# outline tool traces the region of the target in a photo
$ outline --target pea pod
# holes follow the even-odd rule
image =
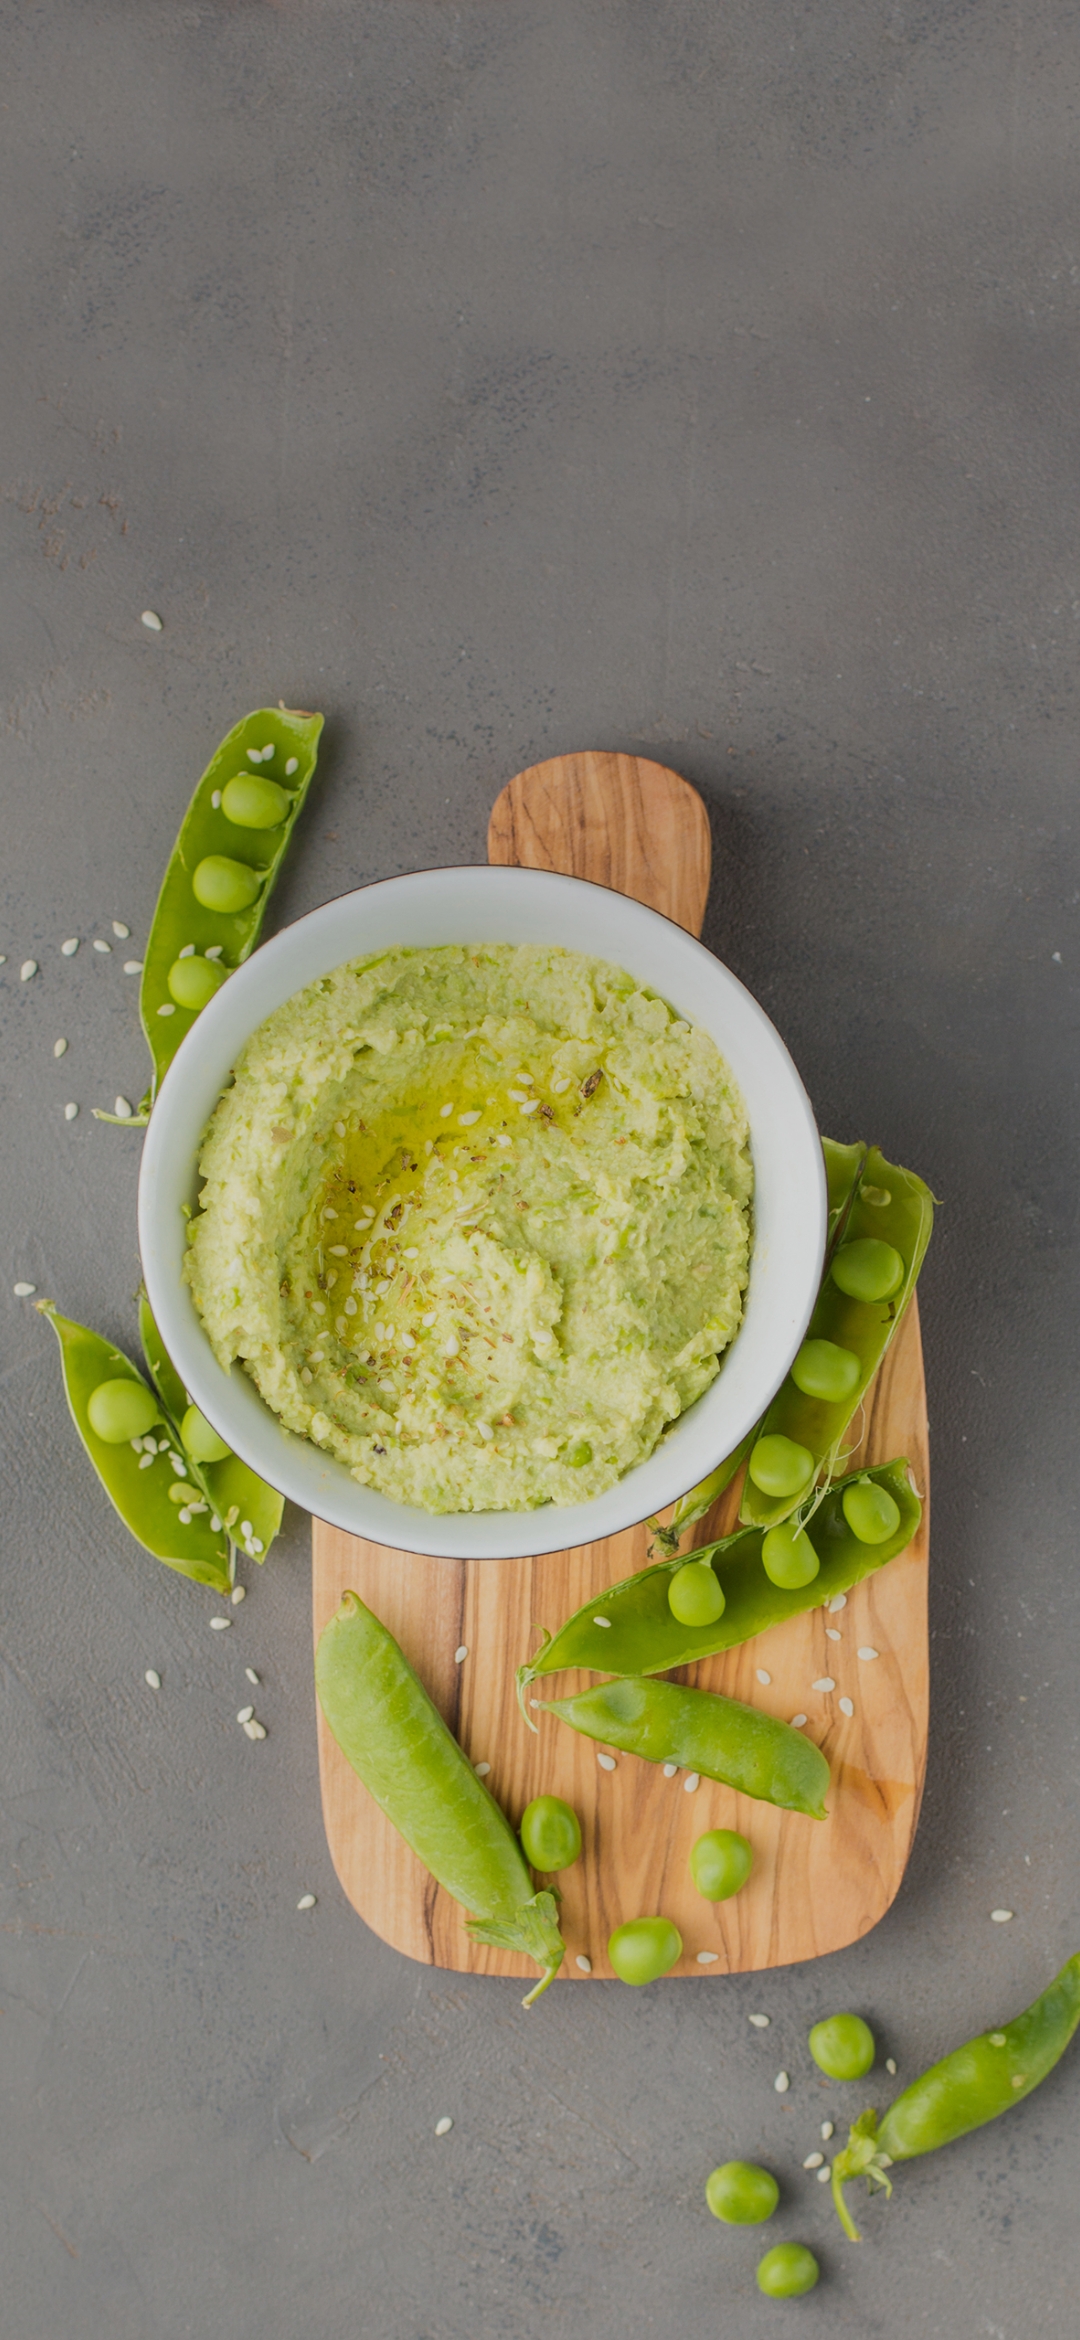
[[[270,1544],[280,1529],[284,1507],[283,1497],[237,1456],[227,1450],[218,1460],[203,1460],[193,1453],[190,1438],[185,1435],[185,1417],[188,1411],[188,1395],[166,1352],[144,1292],[139,1301],[139,1328],[144,1355],[155,1389],[176,1426],[189,1468],[234,1542],[242,1546],[247,1556],[263,1562]]]
[[[744,1642],[772,1626],[849,1591],[906,1547],[919,1526],[923,1509],[913,1489],[908,1464],[903,1458],[835,1482],[816,1512],[809,1531],[821,1565],[812,1582],[790,1591],[771,1583],[760,1558],[765,1530],[743,1528],[694,1554],[655,1563],[611,1587],[578,1610],[518,1672],[518,1697],[527,1721],[524,1693],[532,1680],[570,1668],[644,1675],[663,1673]],[[708,1562],[724,1593],[723,1612],[711,1625],[682,1625],[671,1611],[667,1593],[674,1574],[693,1559]],[[895,1532],[875,1545],[858,1539],[849,1525],[842,1505],[845,1491],[864,1480],[888,1493],[900,1512]]]
[[[475,1940],[520,1952],[542,1966],[542,1977],[522,2003],[528,2007],[555,1978],[565,1954],[552,1893],[534,1893],[531,1875],[509,1821],[469,1762],[390,1632],[351,1590],[319,1638],[315,1665],[318,1700],[334,1739],[383,1812],[434,1877],[471,1916],[466,1928]]]
[[[200,1011],[230,972],[246,960],[257,943],[271,892],[314,773],[323,716],[279,707],[250,713],[226,736],[195,789],[164,877],[145,950],[140,995],[140,1016],[152,1059],[151,1087],[126,1125],[145,1125],[165,1072]],[[98,1119],[115,1120],[116,1116],[98,1112]]]
[[[844,2230],[851,2241],[861,2240],[846,2204],[843,2186],[853,2178],[864,2175],[870,2187],[879,2186],[891,2194],[891,2182],[886,2173],[891,2165],[939,2149],[999,2116],[1030,2094],[1058,2063],[1080,2022],[1080,1954],[1075,1954],[1029,2009],[998,2029],[981,2034],[941,2060],[902,2092],[880,2119],[873,2109],[862,2114],[851,2127],[848,2143],[832,2165],[832,2196]]]
[[[769,1527],[804,1511],[820,1474],[830,1483],[845,1433],[886,1351],[913,1290],[932,1229],[933,1196],[916,1174],[887,1163],[877,1149],[870,1149],[798,1357],[763,1419],[760,1436],[750,1451],[740,1516],[744,1524]],[[856,1261],[895,1260],[895,1286],[878,1299],[858,1298],[836,1278],[858,1245]]]
[[[124,1524],[149,1552],[180,1573],[223,1594],[229,1590],[231,1579],[229,1538],[206,1501],[205,1508],[182,1519],[189,1506],[173,1504],[169,1489],[191,1476],[174,1424],[165,1417],[162,1424],[170,1445],[148,1461],[142,1439],[137,1453],[131,1441],[116,1443],[98,1436],[89,1417],[90,1401],[105,1383],[128,1382],[144,1392],[147,1386],[127,1357],[100,1336],[60,1315],[52,1302],[43,1300],[36,1305],[52,1325],[60,1344],[65,1391],[72,1417],[99,1479]]]
[[[745,1460],[763,1425],[759,1420],[740,1443],[701,1483],[677,1500],[670,1523],[665,1525],[654,1519],[648,1523],[662,1551],[672,1556],[677,1550],[682,1535],[712,1508]],[[828,1210],[826,1248],[823,1278],[827,1278],[834,1250],[840,1238],[868,1151],[861,1141],[847,1146],[823,1137],[821,1141],[826,1173]]]
[[[740,1793],[823,1820],[826,1816],[823,1801],[830,1777],[827,1759],[805,1733],[738,1701],[714,1693],[632,1675],[610,1681],[565,1700],[539,1702],[542,1711],[553,1714],[584,1735],[656,1763],[670,1762],[728,1785]]]

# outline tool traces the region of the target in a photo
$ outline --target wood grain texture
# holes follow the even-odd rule
[[[588,1957],[593,1976],[611,1975],[605,1944],[615,1924],[660,1909],[679,1925],[686,1951],[675,1973],[698,1977],[778,1966],[840,1948],[863,1935],[886,1911],[902,1878],[921,1803],[928,1725],[927,1502],[919,1535],[906,1552],[854,1592],[836,1615],[813,1611],[687,1672],[685,1678],[754,1703],[787,1720],[801,1712],[833,1768],[827,1821],[780,1813],[705,1780],[688,1795],[682,1778],[621,1755],[612,1773],[600,1769],[595,1745],[545,1717],[534,1736],[516,1708],[513,1670],[536,1647],[538,1624],[553,1630],[578,1606],[646,1562],[649,1540],[644,1526],[589,1546],[516,1561],[466,1563],[408,1555],[313,1523],[315,1638],[349,1587],[388,1624],[473,1761],[490,1763],[489,1785],[514,1820],[534,1794],[551,1791],[571,1801],[583,1821],[584,1859],[561,1877],[566,1980],[586,1980],[575,1958]],[[679,776],[640,759],[592,754],[552,760],[516,777],[496,800],[489,833],[490,860],[563,870],[635,896],[698,933],[709,882],[709,828],[700,797]],[[535,1971],[522,1958],[470,1942],[457,1907],[426,1873],[348,1767],[319,1715],[320,1770],[328,1843],[345,1893],[376,1934],[414,1959],[451,1969],[525,1976]],[[919,1491],[928,1499],[927,1421],[918,1311],[913,1300],[865,1404],[852,1464],[908,1455]],[[695,1836],[712,1826],[738,1827],[756,1847],[749,1885],[728,1904],[708,1905],[690,1886],[687,1861]],[[703,1542],[735,1523],[738,1481],[695,1534]],[[564,1696],[592,1677],[565,1674],[535,1693]],[[811,1688],[828,1676],[834,1691]]]

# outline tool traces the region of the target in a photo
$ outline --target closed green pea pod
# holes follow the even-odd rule
[[[218,961],[209,960],[198,953],[176,959],[168,971],[166,980],[170,996],[175,1003],[196,1013],[205,1006],[226,979],[228,970]]]
[[[291,799],[287,791],[271,780],[253,775],[240,774],[227,782],[222,792],[221,809],[228,821],[236,826],[257,830],[272,830],[282,823],[291,807]]]
[[[654,1679],[627,1677],[608,1682],[565,1700],[543,1702],[543,1708],[590,1738],[657,1763],[673,1762],[681,1768],[723,1782],[740,1792],[819,1819],[825,1818],[824,1797],[830,1777],[827,1759],[806,1735],[746,1704],[712,1693]]]

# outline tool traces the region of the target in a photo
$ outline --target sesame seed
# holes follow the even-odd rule
[[[422,1316],[421,1322],[424,1327],[430,1328],[437,1322],[437,1313],[434,1311],[429,1311]]]
[[[511,1088],[508,1092],[510,1099],[514,1102],[520,1105],[528,1102],[525,1092]]]
[[[181,1524],[187,1525],[191,1523],[192,1515],[191,1509],[184,1505],[179,1508],[178,1513],[178,1519]]]
[[[481,1117],[480,1111],[473,1109],[458,1115],[458,1125],[464,1127],[471,1126],[478,1122]]]
[[[124,940],[130,939],[130,927],[121,921],[113,920],[112,925],[112,932],[117,939]]]
[[[509,1135],[502,1133],[496,1133],[495,1144],[504,1148],[508,1147],[512,1144],[512,1140]]]
[[[457,1647],[454,1656],[454,1663],[460,1665],[468,1656],[469,1652],[468,1645],[462,1644]]]
[[[345,1138],[346,1132],[345,1122],[339,1120],[334,1126],[335,1130],[335,1134],[341,1138]]]
[[[819,2132],[824,2142],[829,2141],[834,2134],[834,2125],[831,2120],[827,2120],[821,2123]]]
[[[827,2165],[817,2172],[817,2182],[820,2184],[830,2182],[831,2172]]]
[[[886,2071],[894,2078],[897,2074],[897,2064],[894,2058],[890,2057],[886,2059]]]
[[[211,803],[212,809],[220,809],[222,800],[222,790],[213,790],[211,798]]]
[[[253,1535],[249,1538],[248,1548],[250,1553],[257,1557],[261,1556],[265,1548],[264,1544],[257,1536]],[[235,1599],[235,1592],[231,1597]]]
[[[835,1682],[832,1677],[824,1676],[812,1682],[812,1688],[815,1692],[830,1693],[835,1689]]]
[[[20,980],[25,982],[33,978],[38,973],[38,964],[35,960],[29,959],[22,963],[20,971]]]
[[[854,1706],[852,1700],[847,1697],[841,1697],[838,1702],[841,1713],[850,1719],[854,1714]]]
[[[298,1911],[306,1911],[316,1906],[316,1895],[307,1892],[300,1897],[296,1906]]]
[[[261,763],[262,757],[262,751],[260,747],[246,750],[248,760],[254,763]]]
[[[570,1088],[571,1084],[570,1078],[565,1076],[552,1083],[552,1090],[554,1094],[563,1094]]]
[[[450,2116],[444,2115],[437,2120],[434,2133],[437,2137],[441,2137],[449,2133],[452,2129],[454,2124]]]
[[[704,1950],[696,1954],[696,1962],[702,1965],[707,1965],[718,1961],[719,1954],[714,1951]]]
[[[541,1707],[542,1702],[535,1698],[530,1698],[529,1703],[531,1708],[538,1709]]]
[[[798,1713],[791,1718],[791,1723],[790,1727],[797,1729],[802,1728],[806,1723],[808,1719],[806,1713]]]
[[[1004,1908],[996,1908],[990,1913],[992,1923],[1001,1924],[1011,1921],[1015,1913],[1010,1909]]]
[[[141,614],[141,623],[149,630],[156,633],[163,632],[163,622],[160,616],[154,611],[146,608]]]
[[[474,1770],[479,1778],[484,1778],[490,1773],[491,1765],[489,1761],[482,1761],[474,1764]]]
[[[143,961],[134,959],[123,962],[123,972],[128,975],[140,974],[143,970]]]
[[[178,959],[185,959],[190,958],[196,955],[196,947],[194,943],[189,943],[181,948],[178,954]]]
[[[156,1669],[148,1668],[144,1674],[144,1679],[147,1685],[155,1691],[161,1688],[161,1678]]]
[[[825,2157],[820,2151],[814,2151],[805,2157],[802,2165],[805,2170],[816,2170],[822,2167]]]
[[[155,1453],[142,1453],[137,1467],[141,1470],[151,1467],[155,1459]]]
[[[839,1593],[831,1598],[827,1605],[830,1613],[838,1613],[847,1605],[847,1594]]]
[[[253,1536],[253,1524],[248,1520],[242,1520],[240,1524],[242,1538],[249,1539]]]
[[[253,1685],[258,1686],[260,1682],[260,1678],[255,1670],[250,1667],[245,1667],[245,1677]]]
[[[616,1768],[616,1759],[611,1755],[604,1753],[598,1753],[597,1760],[599,1767],[607,1772],[613,1772]]]
[[[679,1766],[673,1763],[668,1762],[663,1765],[663,1774],[666,1779],[676,1778]]]
[[[60,947],[62,955],[69,957],[74,956],[79,947],[79,937],[72,937],[65,940]]]
[[[298,770],[298,758],[292,757],[287,760],[285,767],[285,774],[290,777]]]
[[[230,1594],[230,1601],[232,1605],[237,1606],[241,1604],[246,1597],[246,1589],[242,1584],[237,1584],[232,1587]]]
[[[273,741],[264,745],[261,752],[261,758],[263,762],[268,762],[273,759],[275,751],[275,746]]]
[[[243,1726],[246,1735],[254,1741],[265,1740],[267,1733],[266,1727],[258,1719],[253,1719]]]
[[[607,1617],[600,1615],[595,1615],[592,1620],[593,1624],[598,1627],[604,1629],[611,1629],[611,1625],[612,1621]]]
[[[447,1103],[440,1107],[440,1118],[449,1118],[453,1111],[453,1107],[452,1103]]]
[[[300,1375],[300,1380],[304,1386],[308,1386],[312,1383],[313,1377],[311,1370],[306,1365],[301,1368]]]
[[[203,954],[209,961],[216,961],[221,958],[223,951],[223,945],[215,944],[206,947]]]
[[[210,1629],[219,1632],[228,1628],[231,1624],[231,1619],[225,1616],[216,1615],[209,1618]]]
[[[579,1970],[584,1974],[592,1974],[592,1964],[591,1959],[584,1953],[576,1955],[575,1963]]]
[[[408,1352],[416,1348],[416,1342],[414,1336],[406,1330],[400,1337],[402,1347]],[[494,1436],[494,1432],[490,1430],[487,1424],[478,1424],[482,1436]]]
[[[346,1257],[348,1253],[348,1247],[343,1244],[335,1244],[328,1247],[329,1255],[335,1257]]]
[[[323,1222],[331,1222],[336,1220],[338,1215],[334,1208],[327,1206],[322,1213]]]
[[[68,1042],[66,1038],[60,1038],[54,1042],[53,1049],[54,1058],[59,1059],[66,1053],[68,1046]]]
[[[695,1793],[700,1784],[700,1773],[691,1770],[687,1775],[683,1783],[684,1793]]]
[[[242,1726],[252,1719],[254,1712],[253,1705],[249,1703],[242,1707],[237,1713],[237,1722]]]
[[[93,945],[94,950],[103,955],[111,955],[112,946],[107,941],[102,938],[94,938]]]
[[[126,1120],[132,1117],[133,1108],[128,1100],[122,1096],[117,1096],[114,1101],[114,1113],[117,1118]]]
[[[879,1654],[877,1650],[869,1645],[858,1648],[857,1655],[860,1660],[867,1661],[871,1661],[876,1660]]]
[[[751,2013],[748,2017],[750,2024],[757,2029],[763,2029],[769,2027],[771,2019],[767,2014],[759,2013]]]
[[[453,1357],[459,1354],[459,1349],[460,1345],[456,1337],[452,1333],[445,1342],[445,1355],[449,1358]]]
[[[1006,2045],[1006,2033],[998,2031],[988,2035],[989,2044],[999,2047]]]
[[[770,1686],[772,1679],[771,1674],[762,1668],[756,1670],[756,1681],[763,1686]]]
[[[36,1286],[30,1282],[21,1281],[14,1283],[13,1290],[14,1296],[21,1298],[26,1298],[35,1294]]]
[[[826,1637],[835,1642],[840,1642],[842,1638],[840,1631],[836,1628],[826,1628]]]
[[[519,1111],[522,1117],[528,1116],[538,1110],[539,1100],[533,1099],[523,1104],[519,1107]]]
[[[782,2070],[777,2075],[773,2083],[775,2092],[779,2094],[786,2094],[790,2087],[790,2079],[788,2073]]]
[[[159,1006],[157,1012],[158,1016],[163,1018],[172,1016],[176,1013],[175,1003],[168,1002]]]
[[[347,1318],[357,1315],[357,1302],[355,1298],[350,1295],[346,1300],[344,1304],[344,1316]]]

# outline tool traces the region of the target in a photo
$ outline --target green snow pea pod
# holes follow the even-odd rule
[[[836,1482],[820,1503],[812,1522],[812,1541],[820,1566],[811,1581],[789,1589],[770,1582],[761,1557],[765,1530],[743,1528],[701,1550],[694,1563],[711,1567],[724,1594],[723,1612],[715,1622],[701,1626],[682,1624],[672,1611],[667,1593],[675,1573],[691,1564],[689,1557],[665,1559],[628,1577],[582,1606],[518,1671],[518,1691],[523,1717],[530,1721],[525,1694],[533,1679],[569,1669],[649,1675],[680,1667],[746,1641],[774,1625],[847,1592],[905,1548],[919,1527],[923,1509],[913,1490],[907,1462],[902,1458]],[[897,1506],[898,1522],[894,1534],[875,1545],[858,1537],[844,1514],[845,1491],[854,1483],[882,1489]]]
[[[230,972],[247,959],[259,938],[269,898],[314,773],[323,715],[279,708],[253,711],[228,733],[194,791],[164,877],[145,950],[140,995],[140,1015],[152,1059],[152,1083],[131,1122],[144,1125],[168,1067],[199,1012]]]
[[[383,1812],[434,1877],[471,1916],[466,1926],[473,1939],[522,1953],[542,1967],[541,1978],[522,2003],[530,2006],[556,1976],[565,1953],[552,1893],[536,1893],[521,1848],[505,1815],[473,1768],[391,1634],[353,1592],[348,1591],[318,1640],[315,1667],[318,1700],[334,1739]]]
[[[152,1406],[158,1434],[151,1445],[148,1431],[121,1443],[96,1432],[91,1411],[96,1392],[129,1386],[144,1416],[152,1394],[128,1359],[100,1335],[62,1316],[51,1301],[41,1300],[36,1306],[52,1325],[60,1344],[65,1392],[74,1423],[103,1488],[127,1528],[150,1553],[180,1573],[223,1594],[231,1585],[229,1539],[197,1482],[191,1483],[190,1465],[183,1454],[174,1425],[157,1403]],[[197,1508],[171,1501],[171,1491],[180,1481]]]
[[[741,1793],[824,1820],[823,1799],[831,1776],[826,1758],[805,1733],[738,1701],[710,1692],[637,1675],[613,1680],[564,1700],[539,1702],[542,1711],[551,1713],[588,1737],[655,1763],[669,1762],[728,1785]]]
[[[705,1480],[678,1500],[669,1525],[652,1520],[648,1523],[662,1551],[673,1556],[684,1533],[710,1510],[735,1476],[757,1438],[762,1426],[759,1420],[733,1452],[724,1459]],[[825,1138],[821,1140],[826,1173],[828,1217],[823,1279],[827,1277],[856,1192],[868,1150],[862,1142],[846,1146]]]
[[[939,2149],[992,2120],[1023,2100],[1054,2069],[1080,2023],[1080,1954],[1074,1954],[1031,2007],[1001,2027],[979,2035],[937,2063],[900,2094],[881,2119],[869,2109],[852,2126],[847,2144],[832,2165],[832,2196],[845,2233],[851,2241],[861,2240],[845,2201],[844,2184],[863,2175],[870,2185],[892,2190],[887,2171],[893,2164]]]
[[[187,1457],[190,1470],[233,1541],[250,1557],[261,1563],[282,1522],[284,1498],[230,1450],[200,1413],[201,1431],[190,1420],[199,1410],[189,1405],[187,1393],[164,1348],[145,1293],[141,1293],[139,1305],[140,1338],[151,1379],[165,1409],[178,1429],[180,1445]]]
[[[782,1522],[804,1503],[809,1489],[783,1483],[770,1468],[774,1440],[781,1439],[811,1455],[813,1479],[824,1473],[826,1485],[832,1480],[847,1425],[882,1360],[917,1279],[932,1227],[933,1199],[928,1188],[915,1174],[885,1161],[877,1149],[869,1150],[799,1355],[763,1419],[760,1437],[750,1449],[740,1516],[744,1524],[768,1527]],[[834,1271],[842,1269],[847,1249],[870,1239],[888,1246],[898,1254],[903,1266],[902,1278],[890,1297],[866,1301],[841,1288]],[[854,1358],[857,1368],[854,1380],[841,1358]],[[845,1375],[850,1385],[840,1391]]]

